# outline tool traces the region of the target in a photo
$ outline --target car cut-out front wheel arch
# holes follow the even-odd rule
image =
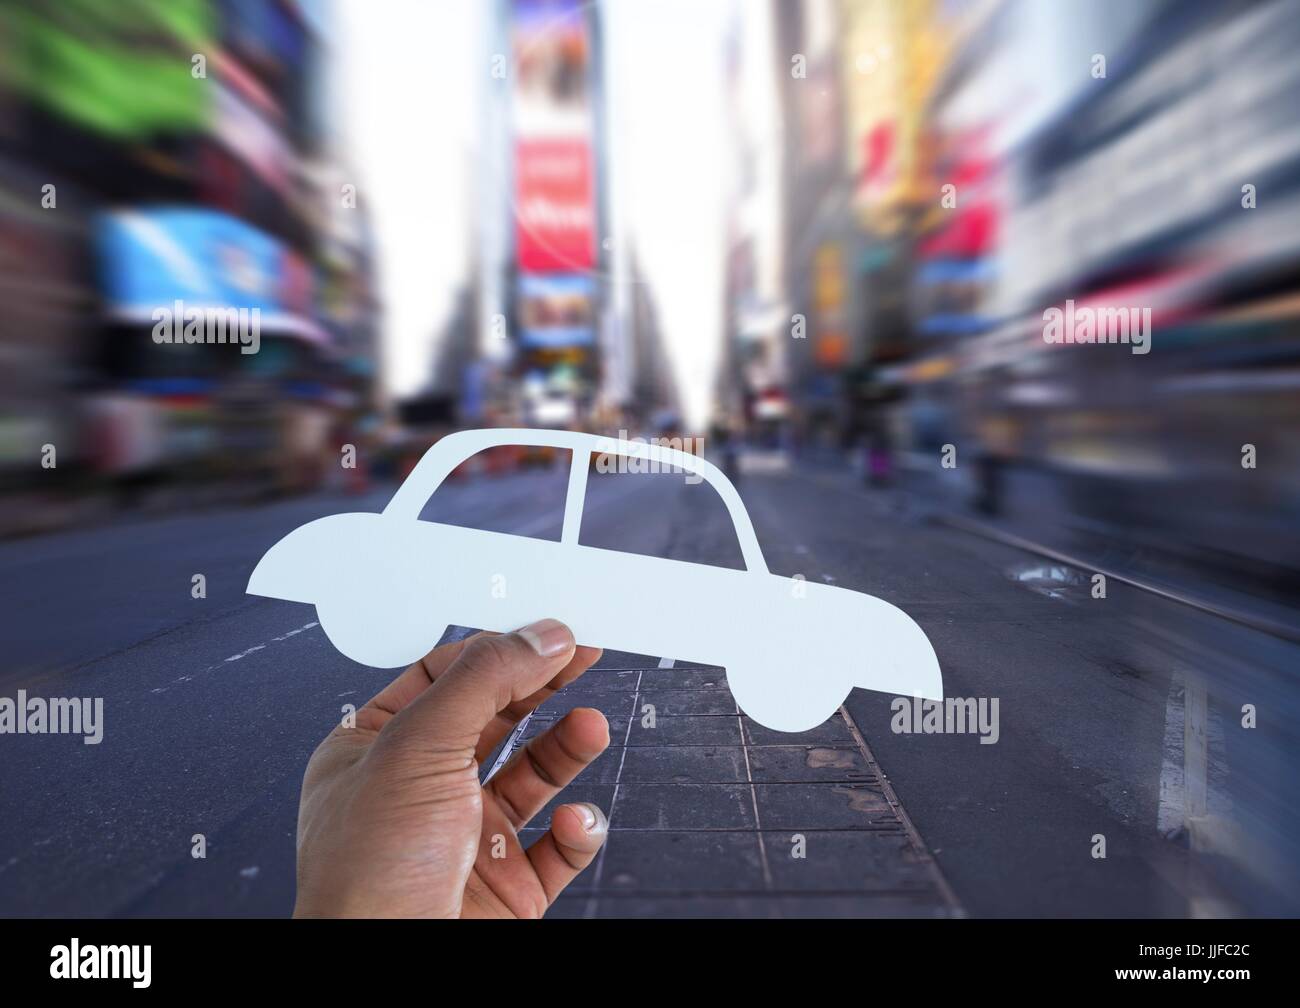
[[[317,617],[322,629],[334,647],[348,658],[363,665],[378,668],[397,668],[407,666],[421,659],[435,647],[446,626],[429,621],[421,626],[413,626],[400,606],[388,607],[378,620],[360,621],[355,609],[342,601],[324,600],[316,603]]]

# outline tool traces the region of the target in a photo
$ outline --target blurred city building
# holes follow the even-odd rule
[[[781,172],[785,162],[778,125],[777,88],[780,84],[770,62],[771,27],[747,14],[744,4],[733,6],[726,41],[726,100],[732,188],[727,209],[724,324],[727,335],[716,387],[716,419],[726,430],[746,430],[769,441],[779,440],[788,428],[791,315],[785,292],[782,222],[785,189]]]
[[[1297,0],[699,0],[698,5],[540,0],[355,5],[352,32],[337,34],[333,0],[0,0],[0,536],[313,490],[360,492],[370,479],[401,478],[435,440],[460,427],[518,426],[705,438],[729,474],[782,470],[795,485],[752,484],[766,527],[791,531],[775,566],[811,554],[800,532],[832,512],[810,487],[836,486],[837,538],[845,570],[871,571],[886,536],[925,546],[936,522],[1054,559],[1045,581],[1070,568],[1111,570],[1189,618],[1135,621],[1119,659],[1139,663],[1151,638],[1180,639],[1153,664],[1251,684],[1239,692],[1277,724],[1294,724],[1295,692],[1287,675],[1300,576],[1300,142]],[[1234,824],[1295,869],[1297,813],[1284,798],[1297,743],[1294,732],[1234,763]],[[176,308],[257,320],[256,343],[159,337]],[[674,511],[674,540],[708,559],[723,527]],[[951,585],[925,604],[949,625],[948,600],[996,628],[1009,617]],[[559,473],[525,473],[512,493],[483,492],[500,519]],[[457,474],[499,474],[551,457],[508,450]],[[1267,889],[1272,877],[1233,840],[1229,869]],[[608,529],[653,525],[665,512],[611,512]],[[28,650],[49,652],[66,627],[32,625]],[[358,167],[403,166],[369,189]],[[912,559],[929,593],[932,557],[919,547]],[[460,28],[452,44],[408,23]],[[989,665],[1014,651],[990,632]],[[1123,342],[1099,340],[1098,320],[1122,328]],[[105,620],[141,607],[125,592]],[[1181,685],[1163,703],[1187,710]]]
[[[726,351],[717,384],[718,413],[741,418],[751,438],[792,445],[804,459],[849,459],[871,480],[916,487],[932,504],[974,509],[1061,544],[1122,540],[1155,565],[1213,566],[1269,595],[1291,590],[1300,562],[1287,533],[1300,503],[1295,453],[1296,283],[1300,257],[1291,228],[1300,164],[1300,124],[1289,102],[1296,71],[1285,55],[1299,29],[1287,3],[1152,2],[1042,5],[1028,0],[819,0],[776,2],[767,8],[771,37],[756,36],[739,13],[727,44],[735,186],[728,211]],[[1106,317],[1149,312],[1153,334],[1147,347],[1046,342],[1045,319],[1068,302]],[[1240,477],[1246,445],[1276,461],[1267,477]],[[935,465],[945,445],[961,446],[962,463],[946,469]],[[755,87],[774,87],[775,98],[753,114]]]
[[[808,462],[851,462],[873,483],[917,488],[931,505],[974,510],[1056,542],[1123,540],[1156,562],[1214,569],[1276,595],[1293,586],[1300,556],[1289,533],[1300,498],[1296,453],[1297,241],[1292,232],[1300,149],[1289,48],[1300,31],[1287,3],[866,0],[730,3],[718,55],[725,65],[722,330],[690,337],[723,342],[712,410],[716,426]],[[519,424],[617,430],[682,424],[678,366],[660,322],[660,291],[611,197],[609,75],[604,6],[572,0],[492,0],[481,39],[491,78],[476,96],[480,146],[467,158],[473,223],[447,316],[427,321],[432,366],[417,395],[389,404],[376,377],[384,318],[376,286],[378,237],[331,120],[337,62],[327,2],[193,0],[44,4],[6,0],[0,85],[0,186],[7,309],[0,323],[0,527],[11,532],[172,488],[183,495],[256,494],[320,486],[343,443],[414,452],[455,425]],[[258,309],[259,350],[156,342],[156,312],[179,302],[196,309]],[[1150,350],[1045,341],[1045,316],[1072,305],[1100,314],[1150,313]],[[1244,447],[1271,464],[1241,479]],[[53,474],[32,463],[45,444],[58,448]],[[960,465],[935,469],[944,445],[960,446]]]
[[[13,1],[0,5],[4,43],[0,186],[4,193],[5,276],[12,293],[0,334],[4,349],[5,530],[58,519],[72,503],[100,505],[119,492],[133,499],[164,483],[207,499],[214,491],[242,495],[318,485],[340,443],[356,440],[375,425],[377,308],[366,209],[325,128],[323,72],[330,44],[315,8],[283,0],[149,0],[107,5],[81,0],[55,6]],[[188,311],[257,310],[261,324],[258,351],[155,340],[156,314],[179,303]],[[57,481],[31,465],[33,444],[57,448]],[[74,493],[46,507],[32,508],[54,485]]]
[[[988,459],[977,494],[987,510],[1017,513],[1055,511],[1079,527],[1108,527],[1127,539],[1204,567],[1246,573],[1284,590],[1300,564],[1292,528],[1300,496],[1296,465],[1297,281],[1300,277],[1300,245],[1291,226],[1300,196],[1300,125],[1292,100],[1298,71],[1288,55],[1300,35],[1293,9],[1284,4],[1155,3],[1103,11],[1075,5],[1047,23],[1023,4],[1005,4],[963,39],[956,63],[932,111],[946,149],[966,147],[966,207],[988,218],[963,229],[961,216],[927,239],[943,249],[974,241],[952,265],[967,274],[945,294],[965,299],[962,327],[971,337],[951,347],[959,379],[950,399],[964,429],[978,435]],[[1150,346],[1136,359],[1130,346],[1081,346],[1044,341],[1044,313],[1069,301],[1101,313],[1139,309],[1150,314]],[[1104,76],[1049,74],[1046,67],[1104,56]],[[1017,106],[1027,83],[1012,68],[1030,66],[1044,98]],[[1246,445],[1271,460],[1267,473],[1242,467]],[[1092,57],[1069,49],[1069,39],[1104,39]],[[963,140],[974,129],[986,137],[981,148]],[[1063,57],[1030,63],[1034,51]]]
[[[510,221],[511,254],[505,268],[506,317],[513,362],[508,372],[518,392],[512,411],[517,422],[532,426],[578,426],[592,411],[598,386],[601,344],[599,329],[606,298],[604,275],[607,258],[602,247],[604,172],[599,98],[602,60],[599,9],[573,0],[516,0],[497,7],[508,19],[510,65],[506,85],[509,91],[510,198],[493,212],[506,214]]]

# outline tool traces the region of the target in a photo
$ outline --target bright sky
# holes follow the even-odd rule
[[[707,423],[722,335],[724,231],[724,180],[729,168],[725,143],[723,37],[727,5],[719,0],[660,0],[652,5],[633,0],[611,0],[604,5],[613,167],[621,211],[657,304],[665,347],[672,357],[688,423],[698,431]]]
[[[338,0],[334,40],[341,69],[339,100],[343,105],[345,156],[358,175],[358,188],[370,207],[376,240],[383,316],[383,379],[388,392],[401,397],[422,388],[430,379],[435,336],[448,314],[457,283],[464,277],[471,223],[470,179],[477,125],[478,90],[486,71],[482,43],[482,13],[489,5],[471,0]]]
[[[374,214],[385,316],[384,383],[393,394],[404,395],[422,387],[429,379],[434,337],[447,317],[456,285],[466,272],[479,92],[489,73],[483,16],[488,4],[470,0],[339,0],[336,41],[343,68],[343,95],[350,158]],[[666,345],[676,368],[688,421],[697,426],[706,422],[714,372],[721,347],[724,145],[723,33],[727,0],[605,0],[603,8],[611,114],[610,152],[622,229],[635,246],[657,302]]]

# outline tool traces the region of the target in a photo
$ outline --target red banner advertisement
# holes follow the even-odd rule
[[[594,199],[590,146],[584,138],[565,137],[544,139],[520,139],[516,146],[517,257],[520,270],[536,272],[586,270],[594,267]]]

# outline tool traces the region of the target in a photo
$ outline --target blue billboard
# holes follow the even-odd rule
[[[309,318],[310,279],[301,260],[278,241],[245,222],[221,212],[198,208],[162,208],[113,211],[100,215],[97,230],[101,288],[111,316],[128,321],[147,321],[155,308],[180,301],[193,308],[260,309],[263,327],[283,329],[318,338],[320,331]]]
[[[594,282],[586,273],[526,273],[519,276],[518,284],[518,311],[522,345],[529,348],[587,347],[594,343]]]

